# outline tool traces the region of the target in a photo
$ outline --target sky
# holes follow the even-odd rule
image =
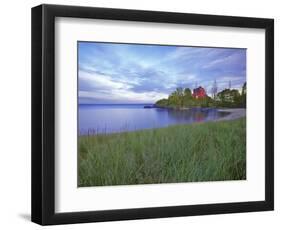
[[[231,88],[240,90],[246,79],[246,49],[219,48],[155,45],[122,44],[118,43],[78,42],[78,76],[79,104],[117,104],[154,103],[160,99],[165,98],[178,87],[194,89],[195,87],[203,86],[206,90],[208,95],[211,95],[211,90],[216,79],[218,92],[229,87],[229,82],[231,82]]]

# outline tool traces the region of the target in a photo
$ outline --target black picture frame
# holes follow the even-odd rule
[[[245,212],[274,210],[274,204],[274,20],[270,19],[193,14],[119,9],[85,7],[54,5],[40,5],[32,8],[32,210],[32,221],[42,225],[65,224],[89,222],[110,221],[150,218],[155,218],[215,214]],[[55,86],[55,39],[55,17],[63,17],[118,20],[146,22],[203,25],[249,28],[258,28],[265,29],[265,77],[266,107],[265,121],[266,125],[265,130],[265,197],[264,201],[194,205],[189,205],[166,207],[144,208],[98,211],[55,213]]]

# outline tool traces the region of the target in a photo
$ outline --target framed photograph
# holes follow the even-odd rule
[[[32,9],[32,221],[42,225],[186,216],[273,210],[274,201],[274,20],[270,19],[147,11],[85,7],[49,5],[40,5]]]

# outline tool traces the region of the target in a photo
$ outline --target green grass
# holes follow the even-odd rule
[[[78,177],[78,186],[124,185],[135,184],[167,183],[184,182],[235,180],[246,179],[246,118],[230,121],[213,122],[171,126],[171,127],[131,132],[113,134],[90,136],[79,136]]]

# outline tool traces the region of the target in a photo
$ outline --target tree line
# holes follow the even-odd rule
[[[182,88],[180,87],[170,94],[167,99],[163,99],[159,100],[155,103],[156,106],[161,107],[181,108],[188,107],[217,107],[240,108],[246,108],[246,82],[242,85],[241,94],[238,89],[233,89],[227,88],[218,93],[216,93],[211,97],[207,95],[202,98],[194,98],[192,95],[192,91],[188,88]]]

